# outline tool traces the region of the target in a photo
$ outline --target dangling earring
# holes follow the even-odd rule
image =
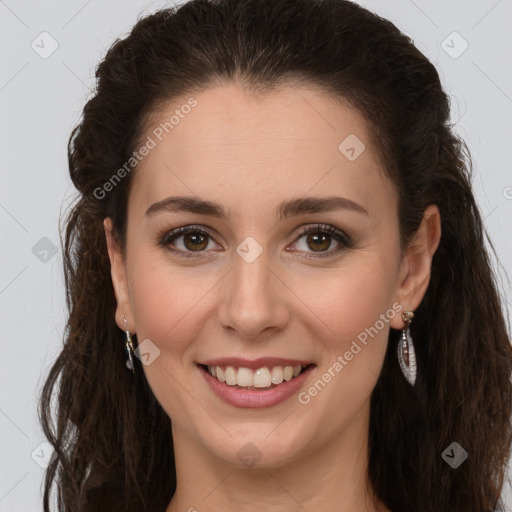
[[[126,339],[125,344],[127,355],[126,365],[128,369],[135,373],[132,355],[135,351],[133,345],[131,336],[128,328],[126,319],[123,314],[123,320],[125,324],[125,335]]]
[[[409,383],[410,383],[413,387],[416,379],[417,370],[415,352],[413,342],[410,334],[410,330],[409,326],[414,315],[414,312],[402,312],[402,318],[405,324],[404,329],[403,327],[401,338],[398,345],[398,358],[401,370]]]

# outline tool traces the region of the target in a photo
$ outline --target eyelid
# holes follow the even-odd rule
[[[194,251],[185,251],[178,249],[171,249],[169,245],[171,241],[187,234],[197,232],[208,235],[217,244],[215,236],[210,228],[200,225],[188,225],[180,227],[166,230],[157,236],[157,243],[167,249],[174,253],[185,254],[189,255],[184,258],[191,257],[200,257],[201,253],[206,251],[196,251],[197,256],[194,256]]]
[[[317,232],[326,233],[335,239],[340,245],[340,247],[326,251],[317,252],[311,251],[305,251],[301,258],[312,260],[320,260],[323,258],[336,257],[342,252],[353,247],[352,239],[343,231],[331,225],[325,224],[318,223],[314,224],[309,224],[299,232],[294,241],[295,243],[307,234]]]
[[[295,243],[309,233],[320,232],[326,233],[332,237],[341,244],[342,248],[328,250],[323,252],[306,251],[307,256],[302,256],[307,259],[317,259],[336,255],[343,250],[352,247],[352,240],[345,232],[331,225],[318,223],[314,224],[303,224],[304,227],[297,233],[292,243]],[[187,234],[197,232],[205,234],[217,244],[216,238],[211,229],[201,225],[188,225],[164,231],[164,233],[158,236],[158,244],[170,251],[184,258],[198,258],[203,257],[202,254],[208,251],[186,251],[179,249],[169,247],[170,242],[178,238]]]
[[[350,238],[346,233],[341,230],[330,225],[326,224],[316,223],[318,224],[307,224],[305,228],[300,231],[296,236],[295,241],[297,240],[306,234],[308,234],[311,232],[324,232],[336,237],[339,237],[346,246],[350,246],[352,242]]]

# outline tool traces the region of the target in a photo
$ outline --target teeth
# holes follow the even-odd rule
[[[279,384],[283,382],[283,367],[281,366],[277,366],[272,368],[271,375],[271,382],[274,384]]]
[[[221,382],[225,382],[225,375],[223,371],[220,367],[216,367],[216,378]]]
[[[226,384],[233,386],[237,384],[237,374],[234,368],[230,366],[228,366],[225,371],[225,374]]]
[[[237,385],[244,387],[253,385],[253,373],[250,369],[242,367],[238,369],[237,378],[237,382],[236,380]]]
[[[271,374],[268,368],[263,367],[254,372],[253,379],[253,383],[254,387],[260,387],[262,388],[271,386]]]
[[[285,381],[288,381],[292,379],[294,371],[294,368],[291,366],[285,366],[283,372],[283,377]]]
[[[235,368],[228,365],[224,370],[219,366],[208,366],[208,372],[214,377],[230,386],[262,388],[268,388],[280,384],[284,381],[289,381],[299,375],[306,365],[298,365],[294,366],[276,366],[271,368],[265,367],[260,368],[255,371],[246,367]]]

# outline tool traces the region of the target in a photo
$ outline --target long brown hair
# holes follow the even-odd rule
[[[68,317],[63,350],[49,372],[40,400],[39,413],[43,429],[56,451],[45,477],[44,510],[49,512],[52,487],[56,484],[58,509],[62,512],[110,510],[164,511],[176,488],[171,422],[150,389],[137,359],[134,377],[125,366],[123,334],[114,321],[115,303],[102,219],[111,216],[118,241],[124,249],[128,192],[136,168],[104,195],[97,191],[128,161],[147,126],[148,118],[166,101],[213,84],[237,81],[257,91],[272,91],[281,84],[306,82],[349,102],[364,114],[387,174],[398,190],[401,240],[404,247],[418,228],[427,205],[437,204],[441,213],[442,239],[433,259],[430,285],[410,327],[418,362],[418,379],[413,389],[400,374],[395,351],[399,332],[392,329],[382,372],[372,395],[368,476],[377,496],[394,512],[490,512],[503,504],[499,501],[511,445],[512,351],[496,278],[491,267],[487,236],[471,188],[471,159],[466,146],[453,132],[449,122],[449,102],[434,66],[394,24],[347,0],[194,0],[141,18],[128,36],[114,43],[96,70],[97,86],[69,140],[69,174],[80,195],[66,217],[62,237]],[[454,441],[468,452],[468,459],[455,470],[440,455]]]

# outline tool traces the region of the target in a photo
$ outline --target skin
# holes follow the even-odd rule
[[[402,255],[399,248],[398,199],[394,185],[384,176],[376,147],[372,144],[364,118],[357,110],[311,87],[283,87],[266,96],[252,93],[237,84],[212,87],[194,96],[199,104],[143,159],[136,171],[128,203],[126,258],[113,239],[110,218],[104,221],[117,304],[116,323],[136,334],[138,342],[150,338],[161,354],[143,369],[153,392],[172,421],[178,485],[167,511],[253,511],[255,502],[261,510],[285,512],[309,510],[365,512],[389,511],[374,499],[366,481],[370,396],[382,367],[390,328],[401,329],[405,324],[396,313],[308,404],[301,404],[295,396],[275,406],[259,409],[238,408],[224,403],[211,391],[195,363],[219,357],[237,356],[252,359],[269,356],[309,360],[317,364],[301,391],[309,389],[349,348],[358,335],[398,304],[405,311],[415,311],[425,294],[430,277],[431,262],[441,235],[439,212],[435,204],[428,207],[417,235]],[[277,222],[273,212],[282,201],[302,197],[325,197],[344,196],[366,208],[368,215],[348,210],[301,214]],[[214,238],[207,237],[197,259],[180,258],[158,243],[160,233],[191,224],[208,229]],[[192,196],[221,203],[232,216],[225,221],[202,213],[162,212],[150,217],[144,214],[152,204],[171,196]],[[322,251],[304,235],[298,238],[299,226],[330,225],[352,237],[351,248],[327,236],[326,251],[341,251],[325,258],[309,259]],[[337,149],[349,134],[355,134],[367,148],[352,162]],[[249,235],[262,247],[262,254],[250,264],[237,254],[236,247]],[[248,443],[255,445],[261,458],[254,466],[245,466],[237,454]],[[156,115],[142,140],[188,98],[184,98]],[[194,253],[194,245],[182,236],[172,242],[175,248]]]

